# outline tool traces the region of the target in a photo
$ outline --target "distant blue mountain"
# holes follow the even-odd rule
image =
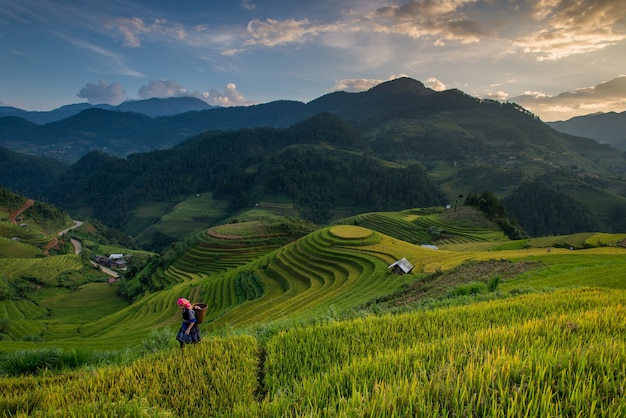
[[[30,111],[8,106],[0,106],[0,117],[14,116],[19,117],[39,125],[45,124],[62,120],[75,115],[85,110],[93,108],[125,112],[133,112],[142,114],[152,118],[162,116],[171,116],[191,111],[200,111],[210,109],[215,107],[197,98],[191,97],[176,97],[172,98],[154,98],[143,100],[138,100],[126,101],[116,106],[112,106],[107,104],[100,104],[94,105],[86,103],[81,103],[66,105],[50,111]]]
[[[592,114],[588,115],[575,117],[565,121],[549,122],[547,124],[557,131],[578,136],[591,138],[596,140],[601,143],[606,143],[622,151],[626,151],[626,111],[619,113],[613,112]]]

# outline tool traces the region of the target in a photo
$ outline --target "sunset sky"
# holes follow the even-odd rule
[[[456,88],[474,96],[518,103],[547,121],[562,120],[589,113],[626,110],[626,0],[314,0],[142,0],[0,0],[0,104],[30,110],[50,110],[64,105],[81,102],[118,104],[125,100],[178,96],[195,96],[217,106],[248,105],[286,99],[307,102],[334,90],[362,91],[384,81],[406,75],[436,90]]]

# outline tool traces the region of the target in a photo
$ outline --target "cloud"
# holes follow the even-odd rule
[[[626,39],[626,33],[624,29],[624,22],[626,18],[626,9],[623,3],[615,0],[583,0],[577,1],[555,0],[543,0],[534,2],[532,13],[532,18],[543,27],[536,32],[516,40],[515,44],[527,53],[534,54],[538,60],[555,60],[572,55],[586,53],[606,48]]]
[[[307,19],[298,20],[292,19],[282,20],[268,19],[264,21],[257,19],[250,21],[247,27],[247,39],[242,46],[262,45],[268,47],[313,41],[318,35],[355,33],[370,34],[389,34],[405,36],[414,39],[427,38],[432,39],[434,45],[442,45],[451,40],[467,43],[479,42],[483,38],[490,38],[494,36],[478,22],[467,17],[461,10],[466,5],[475,3],[476,0],[420,0],[407,3],[401,6],[396,5],[383,7],[361,14],[353,11],[344,13],[343,18],[334,22],[321,24]],[[228,54],[240,52],[242,48],[228,48]]]
[[[600,112],[605,112],[618,109],[626,110],[626,74],[592,87],[581,88],[570,92],[563,92],[555,96],[551,96],[540,92],[528,92],[524,94],[510,99],[510,101],[518,103],[547,121],[562,120],[577,116]]]
[[[363,78],[357,79],[345,79],[337,81],[335,85],[329,91],[335,91],[358,92],[365,91],[371,88],[384,82],[407,76],[403,74],[398,75],[394,75],[390,76],[387,80],[377,79],[367,79]]]
[[[260,45],[272,47],[278,45],[292,43],[299,43],[309,39],[319,31],[306,19],[297,21],[293,19],[279,21],[268,18],[265,22],[255,19],[250,21],[247,27],[247,32],[250,37],[244,44],[244,46],[256,45]]]
[[[146,27],[142,19],[135,17],[133,18],[124,18],[116,19],[115,22],[118,29],[124,35],[125,39],[124,45],[130,47],[140,47],[141,43],[138,38],[137,34],[149,32],[150,29]]]
[[[256,4],[250,0],[242,0],[241,3],[241,5],[244,9],[249,10],[255,10],[256,8]]]
[[[165,98],[174,97],[193,96],[192,92],[188,92],[184,87],[177,82],[172,80],[153,80],[147,85],[140,87],[138,94],[140,99],[157,98]]]
[[[153,80],[147,85],[142,86],[139,90],[138,94],[141,99],[155,98],[184,97],[193,97],[198,98],[212,105],[225,107],[230,106],[249,105],[253,103],[246,99],[237,89],[236,85],[232,83],[226,84],[221,92],[213,88],[205,92],[187,90],[184,86],[173,80]]]
[[[441,91],[446,90],[446,85],[435,77],[430,77],[424,82],[425,86],[432,89],[433,90],[437,91]]]
[[[152,19],[151,21],[136,17],[120,18],[109,19],[106,25],[109,28],[114,28],[121,32],[124,38],[124,46],[132,48],[142,47],[142,43],[140,39],[140,35],[145,34],[156,34],[168,38],[180,41],[186,39],[187,35],[186,29],[180,24],[173,24],[168,22],[164,19]]]
[[[430,0],[411,1],[401,6],[394,5],[378,8],[366,17],[373,23],[372,29],[378,32],[403,35],[414,39],[423,38],[432,38],[435,45],[444,45],[445,41],[452,40],[464,43],[475,43],[484,38],[492,38],[492,34],[482,26],[480,22],[473,20],[463,13],[463,7],[475,3],[475,0],[444,0],[440,1]]]
[[[209,104],[220,106],[231,106],[248,105],[253,104],[252,102],[244,98],[244,97],[237,89],[236,85],[233,83],[226,84],[221,92],[215,89],[211,89],[208,93],[204,93],[205,99]]]
[[[91,104],[101,104],[103,103],[112,105],[116,105],[122,102],[126,98],[126,94],[120,83],[116,82],[109,84],[102,80],[97,83],[88,83],[83,87],[81,88],[77,94],[78,97],[86,99]]]
[[[111,67],[111,71],[117,74],[125,75],[135,77],[142,77],[143,74],[127,67],[122,57],[119,55],[108,50],[95,45],[84,40],[73,36],[68,36],[61,33],[55,34],[60,38],[65,40],[79,47],[89,51],[103,58],[106,66]]]

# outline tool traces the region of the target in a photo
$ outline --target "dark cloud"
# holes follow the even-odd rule
[[[120,83],[116,82],[109,84],[102,80],[97,83],[88,83],[78,91],[77,96],[86,99],[91,104],[104,104],[116,105],[124,101],[126,94]]]

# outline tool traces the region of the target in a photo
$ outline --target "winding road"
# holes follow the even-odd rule
[[[104,266],[98,264],[93,261],[89,261],[92,265],[111,277],[117,279],[119,278],[119,274],[116,272]],[[74,251],[76,255],[80,255],[82,251],[82,241],[72,238],[70,240],[74,247]],[[74,225],[58,233],[59,237],[63,235],[72,229],[79,227],[84,223],[80,221],[74,220]]]

